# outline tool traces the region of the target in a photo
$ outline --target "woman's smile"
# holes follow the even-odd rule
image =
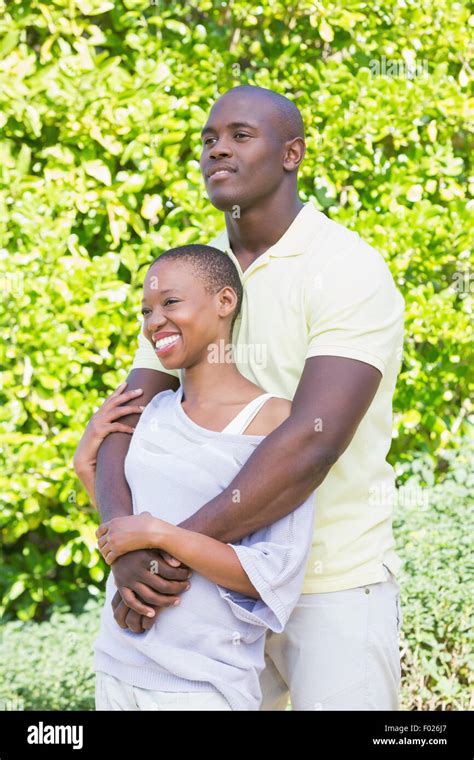
[[[159,334],[155,342],[155,352],[157,356],[162,356],[171,352],[176,345],[181,339],[181,335],[177,333],[171,334],[167,334],[161,335]]]

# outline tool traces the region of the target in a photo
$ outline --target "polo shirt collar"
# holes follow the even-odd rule
[[[308,201],[303,207],[297,215],[289,227],[279,240],[262,254],[265,259],[270,256],[275,257],[285,257],[303,254],[314,235],[315,226],[324,215],[316,209],[313,201]],[[224,229],[214,241],[214,245],[228,253],[233,253],[229,241],[227,229]]]

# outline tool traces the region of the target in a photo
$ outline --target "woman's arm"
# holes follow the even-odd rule
[[[134,428],[117,421],[120,417],[133,413],[141,413],[143,406],[120,406],[127,402],[131,402],[143,393],[141,389],[125,392],[126,382],[120,385],[105,401],[100,408],[91,418],[75,452],[73,460],[73,465],[78,478],[84,486],[93,504],[96,508],[95,490],[96,480],[96,464],[98,451],[104,439],[112,432],[122,432],[133,434]]]
[[[106,561],[110,566],[121,554],[143,548],[160,548],[179,560],[214,583],[259,600],[260,595],[251,582],[244,570],[234,549],[229,545],[199,533],[181,528],[153,516],[146,511],[137,515],[115,518],[101,525],[96,532],[99,548]]]
[[[78,478],[84,487],[94,508],[97,508],[95,496],[95,467],[84,467],[79,463],[74,462],[74,468]]]
[[[230,545],[196,532],[165,523],[166,529],[158,526],[154,540],[158,546],[210,580],[231,590],[239,592],[260,600],[260,595],[251,582],[243,568],[234,549]],[[158,523],[164,523],[160,519]]]

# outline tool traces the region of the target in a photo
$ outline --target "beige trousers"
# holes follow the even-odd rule
[[[402,620],[398,583],[387,569],[387,581],[343,591],[302,595],[283,632],[278,634],[271,632],[267,634],[265,657],[266,666],[260,677],[263,696],[262,711],[286,710],[290,696],[293,709],[300,711],[323,710],[398,710],[400,672],[399,633]]]

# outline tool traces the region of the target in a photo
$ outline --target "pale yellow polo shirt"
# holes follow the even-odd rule
[[[307,358],[321,355],[348,357],[374,365],[382,374],[382,380],[372,403],[348,447],[317,489],[313,543],[302,592],[311,593],[337,591],[386,580],[385,564],[396,576],[401,563],[395,551],[392,530],[394,473],[386,458],[391,443],[392,421],[392,399],[402,353],[404,303],[383,257],[353,232],[326,217],[310,202],[304,206],[284,235],[243,273],[229,246],[227,231],[223,232],[209,244],[229,253],[239,272],[244,286],[244,301],[234,329],[236,363],[240,372],[267,391],[292,401]],[[133,367],[161,370],[179,377],[179,372],[163,369],[150,343],[141,332]]]

